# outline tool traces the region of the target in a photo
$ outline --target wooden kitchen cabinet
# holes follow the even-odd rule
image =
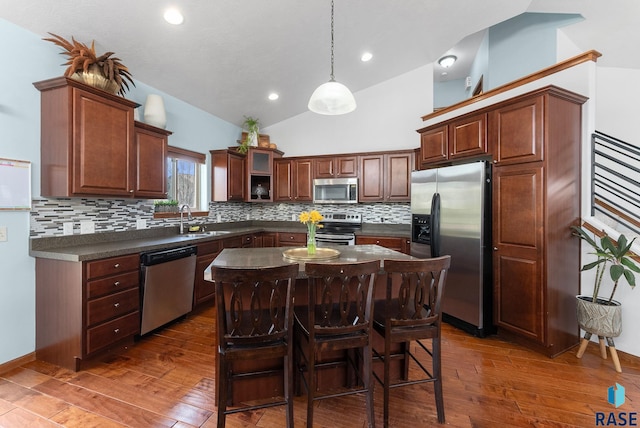
[[[414,169],[414,151],[402,151],[400,152],[391,152],[360,156],[360,169],[359,192],[358,197],[360,202],[399,202],[410,201],[410,193],[411,173]]]
[[[246,201],[246,182],[247,178],[246,171],[246,156],[240,153],[235,149],[210,150],[212,167],[211,176],[212,201],[218,202],[237,201]]]
[[[204,279],[204,273],[206,269],[213,261],[223,249],[222,240],[211,240],[197,245],[196,273],[195,274],[193,304],[194,308],[206,302],[213,300],[215,296],[215,289],[214,284]]]
[[[358,157],[354,155],[344,155],[340,156],[320,156],[315,158],[314,178],[347,178],[358,177]]]
[[[247,178],[246,182],[247,188],[246,193],[248,197],[246,201],[259,202],[273,202],[274,198],[273,185],[273,167],[274,159],[282,158],[282,152],[272,149],[250,147],[247,156]]]
[[[410,239],[401,237],[378,236],[362,235],[356,235],[356,245],[379,245],[383,247],[407,254],[410,254]]]
[[[483,112],[479,114],[469,114],[441,124],[419,130],[421,137],[420,161],[421,165],[438,163],[487,154],[488,150],[487,135],[487,114]]]
[[[92,196],[135,197],[136,185],[141,187],[142,194],[149,189],[155,193],[158,184],[153,175],[147,176],[147,171],[141,171],[141,180],[135,179],[138,174],[133,113],[136,103],[65,77],[61,77],[33,83],[41,93],[41,195],[47,197],[75,197]],[[164,170],[164,162],[150,165],[157,159],[155,151],[143,145],[138,147],[142,152],[154,151],[154,158],[144,160],[146,166]]]
[[[580,292],[580,241],[571,236],[570,226],[580,223],[580,172],[581,108],[586,98],[555,87],[548,87],[499,104],[489,114],[489,134],[495,144],[493,175],[493,228],[494,318],[499,334],[520,342],[550,356],[555,356],[577,344],[579,331],[575,315],[575,296]]]
[[[278,236],[277,232],[264,232],[262,235],[262,247],[275,247],[277,242],[278,242]]]
[[[134,128],[134,141],[136,165],[136,171],[134,193],[134,197],[153,199],[167,199],[166,178],[166,162],[168,146],[168,138],[172,133],[169,131],[136,121]]]
[[[140,317],[139,254],[128,255],[86,262],[75,262],[36,258],[36,358],[76,371],[85,363],[93,357],[112,350],[117,350],[132,343],[134,336],[140,333]]]
[[[302,159],[284,158],[274,160],[274,201],[281,202],[300,202],[313,200],[313,159]]]

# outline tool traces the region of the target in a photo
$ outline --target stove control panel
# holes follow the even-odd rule
[[[362,223],[362,219],[360,214],[342,213],[328,213],[324,215],[324,222],[343,223],[353,223],[358,224]]]

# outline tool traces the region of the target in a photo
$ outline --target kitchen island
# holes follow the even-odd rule
[[[273,247],[269,248],[225,248],[210,265],[218,267],[249,268],[263,268],[277,266],[286,263],[299,263],[300,268],[298,278],[306,278],[304,271],[305,261],[295,261],[288,259],[283,256],[284,251],[290,249],[290,247]],[[340,253],[339,257],[331,260],[319,260],[316,262],[337,263],[343,263],[376,260],[380,260],[381,264],[381,273],[384,269],[383,262],[384,259],[406,260],[416,259],[414,257],[389,249],[376,245],[354,245],[352,246],[339,246],[331,247],[338,250]],[[210,267],[205,272],[205,279],[211,281]]]
[[[307,294],[307,278],[304,271],[306,261],[294,261],[284,257],[283,253],[291,247],[275,247],[273,248],[234,248],[224,249],[207,268],[204,276],[206,281],[211,281],[211,267],[253,268],[257,269],[281,265],[288,263],[298,263],[300,267],[296,283],[295,296],[296,305],[304,304],[308,301]],[[376,299],[383,299],[385,295],[386,279],[383,260],[387,259],[404,260],[414,260],[414,257],[376,245],[355,245],[353,246],[334,246],[340,253],[339,257],[329,260],[318,260],[317,263],[344,263],[376,260],[380,260],[381,268],[375,283],[374,295]],[[282,374],[272,376],[236,382],[231,395],[233,403],[266,398],[283,394],[283,381]],[[335,368],[318,373],[318,387],[323,389],[337,386],[345,382],[345,373]],[[404,361],[393,361],[392,371],[398,375],[403,372]],[[254,361],[250,364],[242,362],[233,369],[238,371],[257,368]],[[375,348],[382,349],[384,345],[383,339],[378,335],[374,333],[373,342]],[[324,361],[339,359],[341,355],[334,354],[320,356]],[[272,364],[277,368],[277,360],[273,362],[260,361],[261,368],[267,368]],[[382,363],[378,364],[374,361],[374,370],[382,376]]]

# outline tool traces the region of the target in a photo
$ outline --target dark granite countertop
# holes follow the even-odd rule
[[[118,232],[110,232],[91,234],[34,238],[30,238],[30,257],[72,261],[85,261],[196,244],[207,241],[260,232],[306,233],[306,226],[298,222],[286,221],[245,221],[229,223],[214,223],[205,225],[208,232],[219,232],[215,235],[197,234],[187,234],[179,235],[177,227],[168,227]],[[358,235],[393,236],[406,237],[410,236],[410,227],[406,225],[380,224],[363,224],[361,231],[357,232]]]
[[[291,247],[273,247],[269,248],[229,248],[222,251],[205,271],[205,279],[211,281],[211,266],[239,268],[261,268],[277,266],[287,263],[298,263],[300,267],[298,278],[305,278],[304,271],[305,261],[295,261],[284,257],[283,252]],[[376,245],[355,245],[353,246],[340,246],[332,247],[340,252],[338,258],[327,260],[307,260],[322,263],[341,263],[377,260],[381,261],[381,271],[384,267],[383,259],[411,260],[415,258],[406,254]]]

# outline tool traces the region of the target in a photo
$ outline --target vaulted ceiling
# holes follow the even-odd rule
[[[50,32],[87,43],[95,40],[97,52],[113,51],[131,71],[135,79],[232,123],[241,124],[244,115],[259,117],[264,127],[307,111],[308,98],[317,86],[329,80],[330,67],[330,0],[192,0],[187,2],[159,0],[111,0],[107,2],[92,0],[0,0],[0,17],[44,37]],[[355,92],[435,61],[465,37],[525,12],[580,13],[586,20],[562,29],[581,51],[596,49],[604,55],[597,64],[612,67],[640,68],[640,55],[634,55],[640,40],[636,21],[640,13],[640,3],[635,0],[446,0],[335,0],[335,78]],[[164,7],[177,6],[185,16],[184,24],[177,26],[168,25],[162,18]],[[370,62],[361,62],[360,55],[368,50],[374,55]],[[268,101],[269,92],[277,92],[281,97],[275,101]]]

